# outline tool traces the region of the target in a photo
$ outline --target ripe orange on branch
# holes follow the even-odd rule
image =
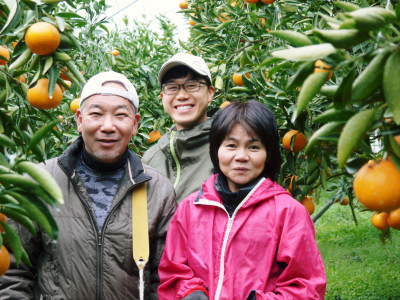
[[[154,130],[149,133],[149,138],[147,139],[147,143],[153,143],[159,139],[161,138],[161,134],[159,130]]]
[[[0,213],[0,221],[5,222],[3,223],[7,222],[7,218],[8,219],[6,215],[2,213]],[[4,232],[4,229],[2,225],[0,223],[0,233]]]
[[[303,204],[311,216],[311,213],[312,215],[315,209],[315,205],[311,196],[305,196],[300,202]]]
[[[73,113],[77,113],[76,112],[80,107],[80,98],[77,98],[73,99],[70,103],[70,109]]]
[[[49,109],[57,107],[61,102],[63,95],[62,90],[58,84],[56,84],[53,94],[53,98],[49,98],[48,89],[49,80],[47,78],[43,78],[39,79],[35,86],[29,89],[27,93],[27,99],[30,104],[35,107],[41,109]]]
[[[45,22],[37,22],[29,27],[25,34],[25,42],[29,49],[34,53],[41,55],[47,55],[53,53],[58,47],[60,43],[61,39],[60,34],[57,28],[53,25],[49,23]]]
[[[399,229],[400,231],[400,208],[397,208],[389,213],[387,220],[388,225],[393,228],[395,229]]]
[[[371,216],[371,222],[373,225],[375,227],[380,230],[385,230],[389,227],[388,222],[388,213],[386,212],[379,212],[381,213],[376,213]]]
[[[116,49],[115,49],[111,51],[111,54],[114,56],[119,56],[120,55],[120,51]]]
[[[355,195],[357,198],[363,205],[372,210],[383,211],[390,211],[400,207],[400,172],[392,160],[388,159],[387,160],[375,161],[370,161],[362,167],[360,169],[357,173],[353,182],[353,187]]]
[[[289,151],[296,152],[298,152],[302,150],[305,146],[307,142],[307,140],[304,134],[297,130],[293,129],[289,131],[283,136],[282,143],[283,148]],[[291,143],[292,139],[294,139],[293,146],[291,149]]]
[[[10,255],[6,247],[3,244],[0,249],[0,276],[4,275],[9,268],[10,266],[11,260]]]
[[[9,49],[3,46],[0,46],[0,65],[5,65],[7,64],[9,59],[10,59],[10,51],[8,50]]]
[[[326,72],[328,73],[328,77],[327,80],[329,80],[332,78],[333,74],[332,66],[327,64],[323,61],[321,60],[317,60],[314,64],[314,73],[322,72]]]
[[[232,80],[235,85],[243,86],[244,85],[243,76],[241,73],[234,73],[232,76]],[[248,72],[245,73],[246,78],[251,78],[251,74]]]
[[[187,9],[188,7],[188,2],[186,1],[182,1],[179,3],[179,7],[182,9]]]
[[[225,101],[218,107],[221,109],[223,109],[231,104],[231,102],[226,100],[227,101]]]

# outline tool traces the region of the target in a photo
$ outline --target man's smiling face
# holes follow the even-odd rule
[[[85,145],[85,150],[101,162],[110,163],[117,161],[126,150],[131,139],[137,132],[139,117],[130,101],[122,97],[114,95],[94,95],[87,99],[81,109],[77,113],[77,120],[78,130],[82,135]]]
[[[207,117],[206,114],[208,105],[212,100],[214,93],[214,88],[209,87],[205,84],[202,84],[198,91],[189,93],[181,87],[176,94],[171,95],[161,92],[162,101],[165,112],[173,119],[178,130],[189,128],[197,124],[205,121]],[[167,84],[174,83],[182,85],[184,83],[192,80],[192,75],[188,75],[182,78],[174,79],[167,82]]]

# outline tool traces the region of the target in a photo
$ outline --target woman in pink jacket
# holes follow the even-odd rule
[[[313,299],[323,299],[325,293],[326,281],[322,260],[316,244],[313,224],[306,209],[279,185],[274,181],[280,169],[281,161],[277,128],[273,114],[263,105],[255,100],[246,103],[234,102],[218,113],[213,121],[210,136],[210,155],[216,172],[202,186],[200,190],[187,197],[180,205],[169,227],[166,245],[159,268],[160,284],[158,292],[160,300],[172,300],[176,299],[195,300]]]

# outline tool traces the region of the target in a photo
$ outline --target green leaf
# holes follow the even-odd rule
[[[360,112],[351,117],[344,127],[340,135],[338,143],[338,147],[337,158],[339,167],[343,167],[349,157],[357,147],[374,121],[375,117],[376,109],[368,109]]]
[[[336,52],[336,48],[332,44],[328,43],[314,45],[296,48],[292,48],[281,50],[271,52],[272,56],[282,58],[284,59],[297,61],[302,60],[314,60],[322,58]]]
[[[334,106],[338,108],[338,107],[342,107],[347,103],[351,102],[352,88],[353,84],[356,74],[356,70],[354,67],[342,80],[334,95]]]

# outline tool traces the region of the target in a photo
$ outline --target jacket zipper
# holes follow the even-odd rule
[[[242,201],[236,208],[231,217],[223,205],[214,203],[210,201],[205,200],[203,204],[216,206],[222,208],[226,213],[228,217],[228,221],[224,235],[223,243],[222,245],[220,259],[220,264],[218,281],[217,286],[215,293],[214,300],[219,300],[220,295],[222,290],[225,268],[224,270],[225,254],[228,240],[233,224],[236,215],[238,211],[253,193],[262,183],[265,180],[263,179],[258,182]]]
[[[176,131],[171,131],[170,136],[170,148],[171,154],[176,165],[176,178],[174,184],[174,188],[175,190],[180,180],[181,172],[181,166],[174,147],[174,143],[175,139]]]
[[[78,197],[83,204],[89,217],[90,222],[96,233],[95,237],[96,239],[96,257],[98,257],[97,261],[96,270],[97,275],[96,282],[96,298],[97,300],[101,300],[101,285],[99,284],[101,275],[101,265],[98,261],[102,261],[102,252],[101,250],[102,246],[102,242],[100,233],[98,232],[97,225],[95,218],[93,215],[92,210],[86,201],[82,199],[81,195],[82,194],[78,192],[76,183],[72,185]],[[71,177],[71,179],[75,179],[75,171],[74,171]]]
[[[228,212],[228,221],[227,226],[225,231],[223,243],[221,251],[220,262],[219,275],[217,287],[214,299],[217,300],[219,299],[222,288],[224,276],[224,266],[226,247],[230,232],[232,228],[234,218],[235,214],[231,217],[230,218]]]

